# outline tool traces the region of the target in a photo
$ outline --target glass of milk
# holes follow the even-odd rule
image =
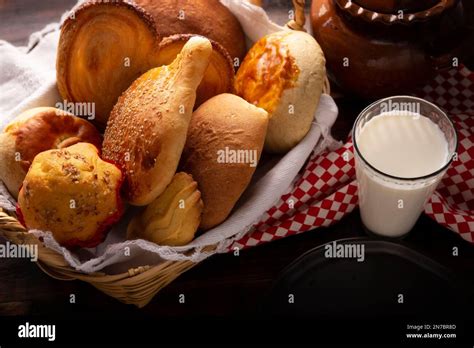
[[[369,232],[386,237],[401,237],[412,229],[427,202],[455,156],[457,147],[457,135],[452,122],[442,110],[433,104],[422,99],[409,96],[395,96],[376,101],[361,112],[356,120],[352,133],[354,146],[356,174],[357,178],[360,210],[362,221]]]

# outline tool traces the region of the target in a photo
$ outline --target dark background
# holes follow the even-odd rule
[[[176,317],[194,317],[204,315],[246,317],[260,304],[277,276],[291,261],[312,248],[337,239],[364,235],[358,211],[354,212],[334,226],[311,231],[242,251],[239,257],[228,254],[215,256],[203,262],[183,275],[159,293],[147,307],[140,309],[122,304],[98,291],[88,284],[77,281],[64,282],[52,279],[40,271],[36,265],[26,260],[8,259],[0,261],[0,315],[47,315],[90,319],[92,314],[95,319],[103,318]],[[468,282],[474,280],[474,247],[450,231],[438,225],[426,216],[422,216],[411,234],[404,240],[406,244],[450,268]],[[61,14],[73,6],[76,0],[15,0],[0,0],[0,38],[16,45],[26,45],[30,34],[44,27],[47,23],[59,20]],[[367,103],[337,96],[340,114],[332,132],[337,139],[344,140],[351,128],[356,116]],[[288,5],[278,5],[267,9],[271,17],[280,24],[285,23]],[[179,294],[186,294],[186,304],[179,304],[178,299]],[[76,294],[76,304],[69,304],[69,294]],[[459,257],[452,256],[452,249],[456,245],[459,249]]]

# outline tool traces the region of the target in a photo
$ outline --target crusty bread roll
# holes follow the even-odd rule
[[[79,143],[66,148],[51,150],[42,152],[35,157],[30,169],[27,174],[19,194],[19,215],[27,228],[51,231],[57,242],[66,247],[95,247],[104,240],[109,227],[119,219],[123,211],[120,195],[120,188],[122,181],[122,173],[116,166],[100,159],[97,148],[93,144]]]
[[[268,111],[270,115],[270,120],[265,145],[265,151],[276,153],[285,153],[300,142],[310,129],[323,87],[326,74],[325,69],[325,60],[322,50],[312,36],[304,32],[287,30],[271,34],[259,40],[249,51],[236,75],[235,87],[236,93],[248,101]]]
[[[191,174],[198,184],[204,204],[204,209],[200,227],[205,231],[219,224],[227,218],[235,204],[248,185],[254,172],[262,151],[268,124],[268,115],[266,111],[251,104],[239,97],[231,94],[222,94],[210,99],[199,107],[194,113],[189,128],[188,137],[181,161],[181,169],[185,172]]]
[[[162,245],[176,246],[185,245],[192,241],[199,226],[203,207],[203,203],[201,199],[201,194],[197,188],[197,184],[193,179],[191,175],[182,172],[176,174],[169,185],[161,195],[149,205],[139,214],[135,215],[128,226],[127,233],[127,239],[134,239],[140,238]]]
[[[64,148],[79,142],[86,142],[94,144],[97,148],[101,149],[101,135],[92,124],[85,120],[63,111],[52,107],[37,107],[23,112],[8,124],[0,135],[0,177],[13,197],[17,198],[20,188],[32,161],[38,153],[51,149]]]
[[[127,200],[134,205],[146,205],[150,203],[163,192],[174,176],[186,139],[188,127],[196,97],[196,90],[207,68],[212,50],[212,46],[209,40],[201,36],[191,38],[185,45],[179,55],[170,65],[152,69],[136,80],[119,99],[112,112],[104,135],[103,150],[103,157],[117,164],[125,173],[124,192]]]
[[[195,34],[202,35],[220,43],[229,53],[233,59],[237,57],[241,61],[245,55],[246,49],[245,36],[240,24],[233,14],[217,0],[137,0],[135,1],[154,17],[156,27],[158,32],[162,38],[177,34]]]
[[[130,1],[124,0],[109,1],[99,0],[86,2],[73,12],[73,16],[69,16],[62,25],[57,54],[57,60],[56,64],[58,89],[62,98],[70,102],[86,102],[95,104],[95,117],[93,121],[101,130],[105,129],[109,115],[118,98],[130,85],[133,81],[151,68],[158,66],[157,61],[158,46],[160,39],[155,27],[153,18],[141,8]]]

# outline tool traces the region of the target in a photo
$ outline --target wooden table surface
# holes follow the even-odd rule
[[[364,235],[358,211],[355,211],[333,227],[323,228],[242,251],[238,257],[229,254],[215,256],[203,262],[180,277],[157,295],[149,305],[140,310],[132,306],[124,305],[98,291],[90,285],[77,281],[68,282],[55,280],[42,273],[34,263],[19,259],[5,259],[0,261],[0,315],[42,315],[69,316],[73,310],[75,318],[89,318],[92,312],[95,318],[108,317],[175,317],[205,315],[228,315],[239,316],[251,312],[259,303],[278,275],[289,263],[308,250],[333,240]],[[427,217],[422,216],[413,231],[405,240],[408,245],[445,265],[468,280],[474,277],[474,248],[453,233],[441,227]],[[58,20],[61,14],[72,6],[76,0],[0,0],[0,39],[9,41],[16,45],[25,45],[30,33],[40,29],[47,23]],[[354,119],[368,102],[339,98],[340,115],[332,131],[336,138],[343,140],[351,129]],[[273,19],[282,24],[285,20],[284,11],[269,11]],[[187,299],[186,304],[179,304],[178,295],[185,293]],[[459,247],[459,257],[452,256],[453,246]],[[70,294],[76,295],[76,305],[69,304]]]

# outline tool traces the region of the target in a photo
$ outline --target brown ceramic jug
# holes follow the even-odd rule
[[[366,98],[377,98],[398,94],[408,94],[416,87],[429,81],[438,70],[453,67],[472,54],[474,47],[474,0],[313,0],[311,8],[311,22],[314,35],[324,51],[331,79],[348,94]]]

